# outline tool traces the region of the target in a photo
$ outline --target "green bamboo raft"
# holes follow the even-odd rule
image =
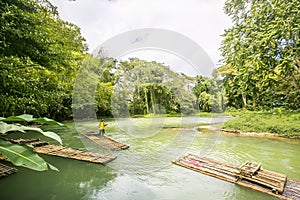
[[[176,160],[172,161],[175,164],[201,173],[207,175],[226,181],[233,183],[274,196],[280,199],[289,200],[300,199],[300,182],[292,180],[287,179],[287,176],[282,174],[266,170],[262,168],[260,164],[253,162],[246,162],[240,166],[236,166],[228,163],[218,161],[208,158],[192,154],[188,154],[181,157]]]
[[[54,145],[44,141],[40,141],[39,139],[34,139],[28,140],[18,139],[20,140],[15,140],[12,142],[17,143],[25,143],[29,145],[33,146],[33,150],[38,153],[40,153],[48,155],[58,156],[60,157],[73,159],[83,161],[102,164],[105,164],[117,158],[115,157],[117,156],[104,155],[102,154],[85,151],[73,148],[59,145]]]
[[[113,151],[124,150],[129,148],[129,146],[125,144],[123,144],[109,137],[105,136],[100,136],[97,131],[81,131],[80,134],[83,135],[100,146],[106,149]]]

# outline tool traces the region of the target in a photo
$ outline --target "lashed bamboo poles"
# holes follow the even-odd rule
[[[5,177],[17,172],[18,170],[16,168],[10,167],[0,163],[0,178]]]
[[[74,159],[84,161],[96,163],[105,164],[117,158],[116,157],[116,156],[105,155],[97,153],[90,152],[73,148],[59,145],[55,145],[49,144],[50,143],[43,141],[38,140],[40,139],[31,139],[27,140],[23,139],[19,139],[17,140],[12,140],[11,142],[22,144],[23,143],[33,146],[33,150],[38,153],[57,156],[61,157]]]
[[[65,147],[57,145],[44,145],[46,146],[34,147],[34,151],[38,153],[41,153],[49,155],[59,156],[61,157],[74,159],[78,160],[91,162],[96,163],[105,164],[117,158],[115,156],[103,155],[98,153],[94,153],[80,150],[68,147]]]
[[[295,181],[291,180],[287,180],[285,175],[270,171],[262,169],[260,164],[254,163],[245,164],[240,167],[227,163],[214,160],[209,158],[205,158],[192,154],[187,154],[172,162],[173,163],[186,168],[229,182],[235,183],[239,185],[259,191],[276,197],[283,200],[300,199],[300,182]],[[248,176],[249,177],[241,176],[240,169],[244,167],[250,166]],[[277,191],[283,194],[275,193]]]
[[[113,151],[115,151],[127,149],[129,148],[129,146],[125,144],[123,144],[109,137],[105,136],[100,136],[96,131],[92,131],[86,132],[87,131],[82,131],[79,133],[83,135],[86,137],[96,143],[100,146],[106,149]]]

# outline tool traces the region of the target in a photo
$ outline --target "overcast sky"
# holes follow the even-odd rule
[[[89,47],[89,52],[93,51],[101,44],[114,36],[125,32],[143,28],[155,28],[171,30],[184,35],[201,46],[211,59],[216,67],[220,58],[220,54],[219,49],[222,38],[220,35],[224,33],[224,29],[231,26],[230,18],[224,14],[223,9],[225,0],[136,0],[78,0],[74,1],[62,0],[49,0],[52,4],[58,7],[58,11],[62,19],[73,23],[81,28],[81,32]],[[176,65],[181,66],[187,64],[182,59],[172,55],[165,55],[168,53],[162,53],[155,51],[148,51],[133,53],[123,56],[122,60],[128,57],[137,57],[148,60],[155,60],[166,63],[168,65]],[[185,73],[192,74],[192,68],[191,68]]]

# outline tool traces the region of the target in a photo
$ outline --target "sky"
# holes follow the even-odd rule
[[[60,17],[65,20],[75,24],[81,28],[81,32],[87,43],[89,48],[89,52],[92,52],[102,44],[114,37],[129,31],[133,31],[137,29],[160,29],[169,30],[175,32],[174,38],[177,38],[176,33],[183,35],[199,45],[207,55],[215,67],[219,66],[220,55],[219,48],[222,40],[221,36],[226,28],[231,27],[231,20],[223,11],[225,0],[130,0],[78,0],[74,1],[62,0],[49,0],[53,5],[57,7]],[[180,71],[192,76],[200,72],[182,56],[168,51],[153,49],[139,49],[141,50],[132,51],[119,57],[122,61],[132,57],[138,57],[147,61],[155,60],[170,66],[176,71]],[[204,61],[202,65],[206,64]]]

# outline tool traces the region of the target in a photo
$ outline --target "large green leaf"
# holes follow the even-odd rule
[[[2,120],[3,121],[24,121],[29,122],[33,120],[34,120],[33,116],[28,114],[22,114],[24,115],[15,116],[11,116]]]
[[[39,128],[33,127],[24,126],[19,124],[8,124],[4,122],[0,122],[0,133],[4,134],[10,131],[19,131],[24,133],[26,131],[36,131],[42,134],[47,137],[51,138],[57,141],[61,144],[62,144],[62,140],[61,139],[56,133],[48,131],[43,131],[43,130]]]
[[[33,116],[28,114],[22,114],[24,115],[15,116],[11,116],[7,118],[0,118],[0,121],[11,121],[9,122],[16,121],[20,121],[33,122],[47,124],[53,125],[57,125],[62,127],[66,127],[65,125],[61,123],[51,119],[45,117],[43,118],[33,118]]]
[[[47,163],[42,158],[32,151],[29,147],[21,145],[16,144],[12,144],[6,141],[2,140],[0,140],[0,153],[7,157],[14,165],[18,166],[22,166],[31,169],[39,171],[44,171],[48,169]]]
[[[49,163],[47,163],[50,169],[56,171],[60,172],[59,171],[55,166],[54,166]]]
[[[57,141],[61,144],[62,144],[62,140],[61,139],[56,133],[48,131],[43,131],[42,129],[33,127],[29,127],[21,125],[20,126],[21,130],[26,131],[36,131],[42,134],[47,137],[51,138]]]
[[[4,122],[0,122],[0,133],[3,134],[4,134],[10,131],[19,131],[24,133],[25,131],[22,129],[21,129],[19,125],[12,124],[8,124]]]
[[[67,126],[63,124],[54,120],[44,117],[45,118],[37,118],[31,121],[32,122],[42,123],[44,124],[57,125],[62,127],[66,127]]]

